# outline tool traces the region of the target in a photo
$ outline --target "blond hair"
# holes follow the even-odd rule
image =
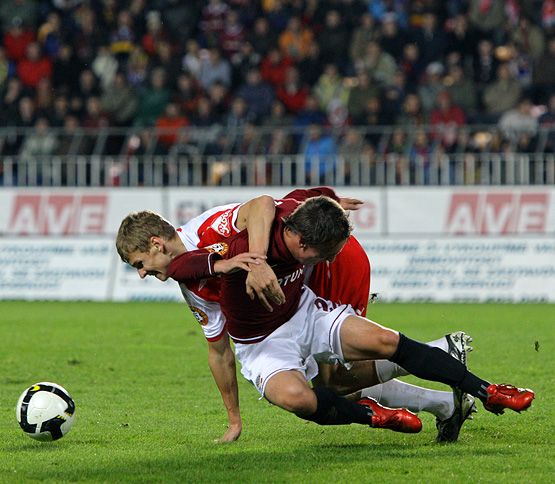
[[[121,259],[125,262],[129,262],[128,258],[131,253],[137,251],[142,252],[146,252],[150,249],[151,243],[150,238],[154,236],[160,237],[167,241],[171,240],[177,233],[175,229],[170,223],[157,213],[146,210],[145,211],[133,212],[126,216],[121,223],[116,238],[116,248]]]

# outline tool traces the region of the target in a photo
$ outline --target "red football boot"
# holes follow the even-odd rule
[[[499,415],[504,413],[504,409],[508,408],[518,412],[528,409],[531,405],[535,395],[532,390],[519,388],[505,384],[492,384],[487,387],[486,391],[488,394],[487,400],[484,404],[485,409],[491,412]]]
[[[410,433],[417,433],[421,431],[422,427],[422,423],[418,416],[406,409],[394,409],[383,406],[373,399],[369,398],[363,398],[356,403],[368,407],[372,412],[371,422],[371,427],[376,428],[384,428],[399,432]]]

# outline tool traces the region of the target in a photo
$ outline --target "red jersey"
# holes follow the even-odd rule
[[[303,274],[303,264],[299,263],[291,254],[285,244],[284,237],[284,224],[281,218],[288,215],[301,203],[292,199],[282,201],[276,208],[276,214],[270,238],[270,243],[267,254],[267,263],[274,269],[280,285],[285,295],[286,301],[283,305],[272,305],[275,311],[269,312],[256,298],[253,302],[246,293],[245,289],[246,271],[241,271],[221,276],[220,306],[226,318],[228,332],[234,341],[242,343],[253,343],[261,341],[268,335],[291,318],[297,310],[304,281]],[[248,233],[245,231],[225,241],[228,245],[228,250],[224,257],[230,258],[241,253],[248,251]]]

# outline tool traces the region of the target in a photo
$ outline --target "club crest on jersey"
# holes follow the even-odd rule
[[[206,313],[200,309],[194,306],[189,306],[190,309],[193,315],[197,321],[200,325],[205,326],[208,324],[208,317]]]
[[[221,242],[219,243],[213,244],[204,248],[211,253],[216,253],[220,255],[221,256],[225,255],[228,251],[229,247],[226,243]]]

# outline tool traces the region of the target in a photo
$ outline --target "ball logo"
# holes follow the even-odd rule
[[[206,247],[205,249],[209,252],[212,253],[216,253],[220,255],[221,256],[225,255],[228,251],[229,247],[226,243],[221,242]]]
[[[189,306],[192,313],[195,318],[200,325],[205,326],[208,324],[208,317],[206,313],[200,309],[194,306]]]

